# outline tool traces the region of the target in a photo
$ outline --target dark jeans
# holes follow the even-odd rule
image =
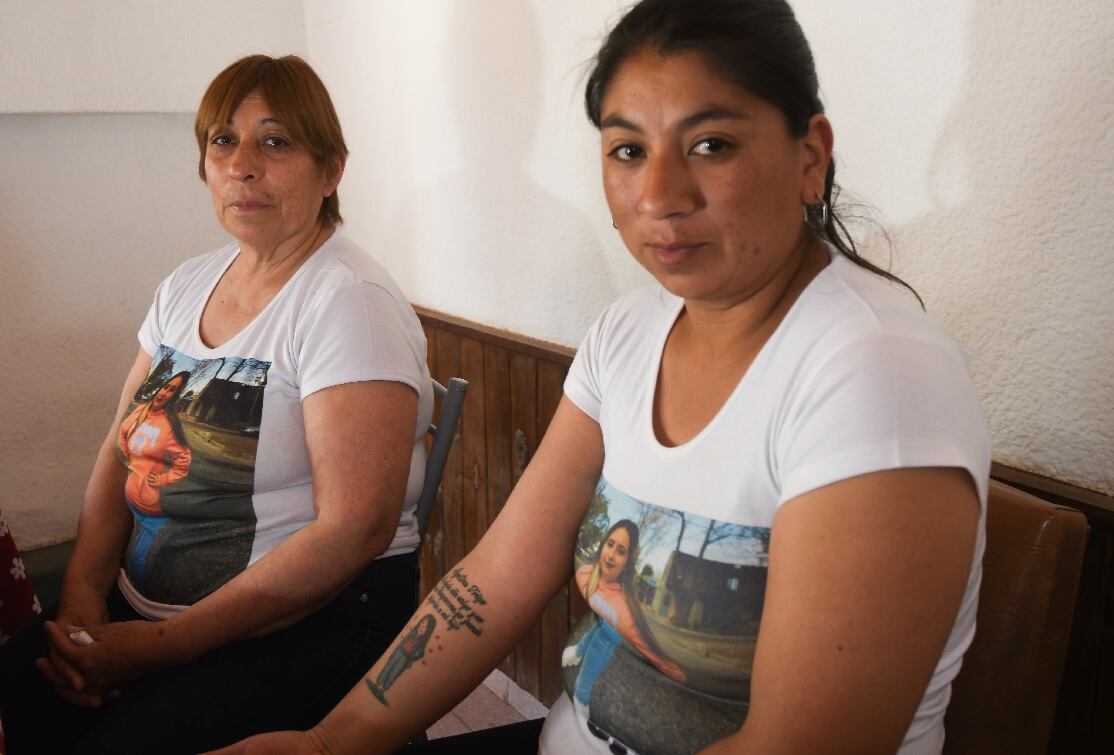
[[[196,753],[219,747],[259,732],[284,729],[306,729],[316,724],[362,677],[394,639],[414,610],[417,576],[417,555],[407,554],[376,561],[333,601],[295,625],[261,637],[242,641],[214,650],[191,663],[152,674],[127,685],[121,696],[98,709],[81,708],[61,701],[33,666],[33,659],[46,655],[47,645],[42,622],[51,617],[45,615],[0,648],[0,707],[9,755],[41,753]],[[139,618],[115,588],[108,599],[112,621]]]
[[[545,719],[541,718],[517,723],[408,745],[400,750],[398,755],[450,755],[456,753],[496,753],[500,755],[536,755],[538,748],[540,735]]]

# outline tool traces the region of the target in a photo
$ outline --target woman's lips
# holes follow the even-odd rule
[[[684,241],[685,242],[662,243],[649,243],[649,247],[660,262],[665,265],[676,265],[685,262],[706,245],[706,242]]]
[[[253,200],[240,200],[229,203],[229,207],[242,212],[251,212],[269,208],[271,205],[267,203]]]

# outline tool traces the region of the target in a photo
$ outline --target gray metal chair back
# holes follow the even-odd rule
[[[454,438],[455,431],[468,387],[468,381],[461,378],[454,377],[449,380],[447,388],[433,379],[434,394],[443,398],[442,406],[435,424],[431,424],[428,431],[433,439],[428,454],[423,487],[419,497],[415,514],[417,519],[420,537],[424,538],[437,495],[446,460]]]

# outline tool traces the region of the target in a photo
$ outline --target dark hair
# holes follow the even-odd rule
[[[639,530],[637,525],[629,519],[621,519],[610,528],[601,540],[596,552],[594,562],[598,565],[607,541],[616,530],[623,529],[628,533],[629,541],[627,560],[618,580],[623,589],[624,598],[636,626],[644,641],[656,655],[662,656],[663,652],[650,630],[637,599],[637,566],[639,542]]]
[[[163,410],[174,435],[180,444],[189,447],[177,413],[177,401],[191,378],[191,371],[181,371],[167,379],[156,391],[150,400],[154,400],[154,395],[175,380],[181,378],[181,386],[167,402]]]
[[[211,128],[229,123],[234,112],[249,93],[259,89],[268,106],[290,131],[292,137],[309,151],[330,178],[349,154],[332,101],[323,83],[310,66],[300,57],[293,54],[278,58],[257,54],[239,59],[225,69],[211,82],[200,103],[195,121],[195,134],[200,152],[199,171],[201,179],[205,181],[205,157]],[[342,222],[336,190],[323,200],[318,216],[319,221],[337,225]]]
[[[621,528],[627,530],[629,538],[628,558],[619,579],[625,587],[634,587],[634,571],[638,553],[639,537],[639,531],[637,526],[632,520],[624,519],[618,521],[609,529],[601,540],[593,560],[598,564],[607,541],[616,530]]]
[[[724,77],[777,107],[783,113],[790,131],[797,138],[807,134],[812,116],[823,112],[813,54],[792,10],[785,0],[642,0],[625,14],[606,39],[598,53],[586,85],[585,100],[588,117],[597,128],[601,127],[601,101],[622,63],[642,50],[655,50],[664,55],[682,52],[698,52]],[[904,281],[860,256],[849,232],[832,205],[839,196],[834,156],[828,164],[823,200],[830,206],[827,222],[822,225],[809,211],[809,224],[853,263],[908,288],[921,301],[915,290]]]

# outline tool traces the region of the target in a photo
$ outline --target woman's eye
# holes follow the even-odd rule
[[[700,140],[694,145],[691,151],[695,154],[700,155],[713,155],[721,153],[729,148],[731,144],[725,140],[720,138],[713,137]]]
[[[217,134],[211,138],[210,143],[215,146],[226,146],[232,143],[232,138],[226,134]]]
[[[608,156],[623,162],[632,161],[643,156],[644,152],[640,147],[632,144],[621,144],[610,151]]]
[[[273,148],[281,148],[289,145],[289,141],[282,137],[278,136],[268,136],[263,141],[263,145]]]

